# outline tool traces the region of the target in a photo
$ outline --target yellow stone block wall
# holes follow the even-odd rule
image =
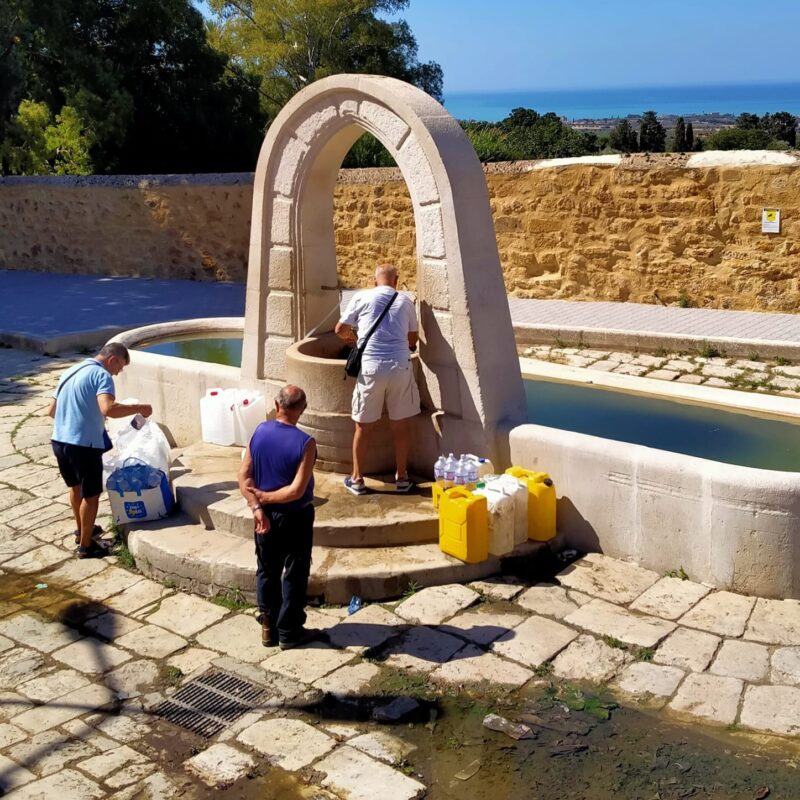
[[[674,304],[684,295],[693,306],[796,312],[800,303],[800,167],[729,167],[690,169],[656,162],[651,167],[585,165],[531,170],[531,164],[495,166],[486,171],[500,257],[509,294],[521,297],[627,301]],[[252,175],[163,178],[0,179],[0,268],[214,280],[245,281],[252,193]],[[399,265],[404,286],[414,289],[415,239],[412,209],[407,189],[396,170],[344,171],[336,190],[335,223],[340,282],[345,286],[365,285],[376,263],[392,261]],[[779,235],[761,234],[761,209],[765,206],[781,207],[782,229]]]

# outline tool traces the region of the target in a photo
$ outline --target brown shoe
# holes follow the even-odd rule
[[[273,647],[278,645],[279,641],[277,633],[273,632],[267,614],[261,611],[256,617],[257,622],[259,622],[261,626],[261,631],[262,645],[265,647]]]

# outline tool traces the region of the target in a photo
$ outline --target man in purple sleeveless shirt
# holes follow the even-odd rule
[[[267,647],[279,645],[281,649],[289,649],[309,639],[312,633],[304,628],[306,594],[311,562],[314,517],[313,494],[314,486],[313,469],[316,458],[316,441],[296,427],[307,405],[305,393],[297,386],[282,387],[275,401],[276,417],[258,426],[245,453],[238,475],[239,488],[254,514],[254,534],[257,562],[256,591],[262,629],[262,644]]]

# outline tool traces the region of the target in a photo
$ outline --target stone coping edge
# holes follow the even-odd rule
[[[520,358],[520,365],[523,378],[542,379],[565,383],[589,385],[637,395],[707,406],[729,411],[747,413],[755,416],[800,424],[800,400],[776,395],[759,394],[726,388],[711,387],[700,385],[671,383],[635,376],[603,372],[526,358]]]
[[[579,326],[563,326],[542,324],[516,323],[514,327],[515,338],[518,346],[527,346],[539,344],[553,345],[558,340],[569,342],[571,346],[605,349],[610,348],[614,349],[653,352],[665,348],[675,351],[700,350],[707,346],[713,346],[726,356],[747,357],[755,351],[762,357],[781,357],[793,360],[800,360],[800,344],[783,341],[726,337],[702,337],[697,335],[605,329],[589,329]]]

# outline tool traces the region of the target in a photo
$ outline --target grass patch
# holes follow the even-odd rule
[[[177,667],[168,665],[164,665],[161,670],[160,674],[161,682],[167,686],[177,687],[183,678],[183,673],[181,669]]]
[[[652,662],[655,652],[654,648],[648,647],[637,647],[635,648],[631,648],[630,652],[632,653],[637,660],[647,662]]]
[[[774,357],[774,364],[777,366],[786,366],[790,364],[789,360],[780,356]]]
[[[707,342],[705,342],[702,348],[698,351],[700,356],[707,358],[715,358],[724,356],[723,352],[713,345],[712,345]]]
[[[414,595],[420,591],[422,587],[417,581],[411,580],[408,584],[405,590],[402,595],[402,599],[406,599]]]
[[[684,290],[681,290],[678,297],[677,302],[678,307],[682,308],[686,308],[691,307],[691,302],[688,296]]]
[[[547,677],[551,675],[553,671],[553,663],[550,661],[546,661],[534,668],[534,675],[539,678],[543,678]]]
[[[410,673],[390,667],[384,667],[371,685],[371,690],[374,694],[389,697],[408,696],[420,700],[427,700],[433,695],[432,688],[425,675]]]
[[[753,351],[748,354],[748,360],[752,361],[757,362],[761,361],[761,357],[757,351]]]
[[[543,700],[547,703],[563,703],[571,711],[581,711],[600,721],[609,720],[612,710],[618,708],[618,704],[612,701],[605,700],[597,694],[583,692],[578,686],[568,683],[558,686],[552,686],[545,690]]]
[[[627,645],[620,640],[614,637],[607,635],[602,636],[602,641],[608,646],[614,648],[623,650],[627,650]]]
[[[682,580],[689,580],[689,576],[681,565],[677,570],[669,570],[663,573],[663,576],[666,577],[678,578]]]
[[[111,554],[117,558],[117,564],[122,567],[130,571],[138,572],[134,556],[128,548],[126,542],[122,533],[113,520],[107,525],[107,531],[113,534],[113,542],[110,550]]]
[[[246,610],[254,607],[252,603],[247,602],[241,590],[236,587],[228,587],[223,593],[211,598],[211,602],[217,605],[232,611]]]

